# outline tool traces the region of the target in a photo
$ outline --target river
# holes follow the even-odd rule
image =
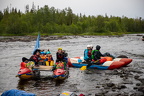
[[[48,40],[50,41],[44,40],[40,41],[41,50],[42,49],[46,49],[44,50],[50,49],[51,52],[55,60],[56,50],[60,47],[67,51],[69,57],[83,56],[83,52],[87,45],[90,44],[94,45],[94,49],[96,45],[100,45],[101,47],[101,52],[103,53],[108,52],[114,55],[114,56],[125,55],[133,59],[132,63],[130,63],[127,67],[119,68],[121,69],[109,70],[97,70],[92,69],[90,73],[87,73],[77,68],[70,68],[69,71],[70,72],[69,76],[66,80],[59,82],[55,82],[49,77],[53,74],[50,72],[41,72],[41,78],[38,80],[34,80],[20,81],[18,77],[14,77],[16,76],[18,71],[19,71],[20,64],[22,57],[26,57],[29,58],[32,54],[35,45],[35,41],[25,42],[18,41],[14,42],[0,42],[0,51],[1,49],[0,56],[0,93],[1,93],[7,90],[14,89],[25,90],[25,91],[37,94],[37,96],[56,96],[62,92],[63,91],[69,91],[74,92],[77,94],[83,93],[87,96],[117,96],[115,95],[124,96],[122,95],[129,96],[140,96],[144,95],[144,90],[140,89],[144,87],[144,74],[143,76],[144,70],[144,41],[141,40],[141,36],[140,36],[136,34],[130,34],[132,35],[116,36],[70,36],[66,38],[68,39],[52,40]]]

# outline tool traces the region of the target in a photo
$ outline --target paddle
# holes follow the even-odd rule
[[[88,65],[87,66],[83,66],[79,69],[83,71],[84,70],[85,70],[90,67],[93,63],[96,63],[100,60],[95,60],[97,61],[92,62],[94,61],[88,62]]]

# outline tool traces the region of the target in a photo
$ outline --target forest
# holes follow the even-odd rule
[[[48,7],[50,6],[46,5],[43,7],[39,8],[38,6],[37,10],[35,6],[33,3],[32,8],[29,8],[29,4],[25,6],[25,12],[23,13],[15,8],[8,8],[8,7],[2,11],[0,11],[0,35],[3,36],[16,36],[31,35],[35,35],[39,32],[43,35],[118,35],[130,33],[140,33],[144,32],[144,19],[140,17],[138,18],[129,18],[125,16],[120,17],[112,16],[107,16],[107,14],[105,14],[105,16],[100,15],[94,16],[87,16],[83,14],[74,14],[71,8],[70,7],[60,10],[61,9],[56,9],[53,7]]]

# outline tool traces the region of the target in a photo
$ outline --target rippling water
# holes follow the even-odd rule
[[[114,71],[112,70],[91,70],[92,74],[86,74],[86,73],[75,68],[70,68],[70,73],[69,78],[65,80],[60,82],[56,82],[51,79],[50,77],[52,73],[50,72],[41,72],[42,75],[40,80],[36,80],[20,81],[19,78],[15,77],[19,69],[20,62],[22,57],[27,57],[28,59],[31,55],[34,48],[35,42],[36,41],[28,42],[22,42],[16,41],[18,42],[0,42],[0,48],[1,52],[0,53],[0,93],[4,92],[5,90],[14,89],[18,89],[37,94],[39,96],[55,96],[59,94],[63,91],[70,91],[74,92],[78,94],[82,93],[90,96],[94,96],[95,93],[101,93],[106,90],[109,90],[104,88],[103,85],[110,82],[115,82],[113,83],[117,84],[121,82],[124,82],[123,78],[117,75],[112,75],[110,74]],[[101,46],[101,52],[103,53],[108,52],[114,55],[115,56],[121,55],[125,55],[133,59],[133,62],[127,67],[119,69],[116,71],[121,71],[124,69],[139,68],[144,68],[144,43],[142,40],[141,42],[141,37],[134,34],[132,35],[127,35],[120,37],[99,36],[85,37],[75,37],[68,39],[61,40],[41,41],[40,42],[41,49],[50,49],[51,52],[54,58],[56,54],[57,48],[61,47],[62,48],[68,52],[69,56],[70,57],[83,56],[83,52],[87,45],[89,44],[93,44],[94,46],[99,45]],[[127,88],[126,88],[122,90],[116,90],[115,92],[131,92],[133,93],[137,91],[132,88],[133,87],[134,87],[136,83],[140,82],[132,77],[137,73],[131,72],[132,74],[133,75],[126,80],[133,82],[130,84],[126,84]],[[140,70],[144,73],[144,70],[142,69]]]

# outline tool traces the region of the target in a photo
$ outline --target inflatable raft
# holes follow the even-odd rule
[[[33,77],[33,72],[28,68],[22,68],[24,69],[20,69],[17,75],[17,77],[19,77],[21,79],[29,79]]]
[[[102,57],[106,59],[106,60],[107,61],[102,64],[98,65],[94,64],[89,67],[89,69],[95,69],[106,70],[110,70],[119,68],[127,65],[132,62],[132,59],[126,58],[117,58],[113,59],[110,57]],[[83,57],[76,57],[72,58],[69,58],[68,61],[68,65],[71,67],[81,68],[82,66],[86,66],[89,64],[84,63],[84,61]]]
[[[68,71],[69,67],[68,69],[68,64],[63,62],[58,62],[60,63],[56,63],[55,68],[55,70],[53,72],[53,76],[54,80],[63,80],[67,78],[69,74],[69,69]]]

